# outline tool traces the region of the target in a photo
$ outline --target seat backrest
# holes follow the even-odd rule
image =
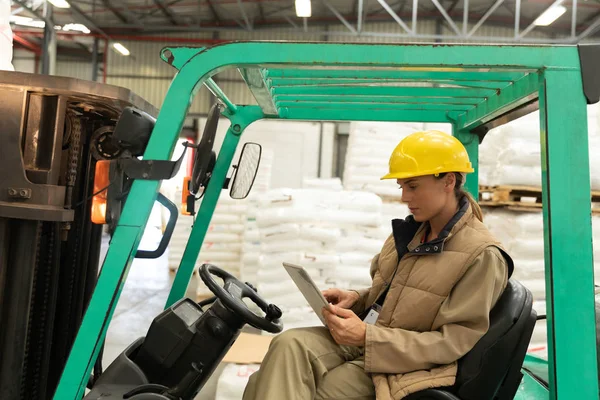
[[[476,400],[513,398],[522,377],[520,370],[523,363],[536,320],[536,313],[532,308],[533,300],[531,292],[518,282],[510,279],[505,290],[490,314],[490,326],[488,331],[469,353],[459,360],[457,380],[453,391],[462,400]]]

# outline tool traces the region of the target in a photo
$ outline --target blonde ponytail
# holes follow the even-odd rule
[[[471,206],[473,214],[482,222],[483,222],[483,216],[482,211],[479,205],[470,193],[465,191],[461,189],[461,191],[467,198]]]
[[[460,201],[464,197],[466,197],[470,204],[472,211],[476,218],[483,222],[483,214],[481,208],[477,202],[470,193],[464,190],[463,187],[466,180],[466,174],[460,173],[455,172],[456,182],[454,189],[455,197]],[[443,178],[446,174],[445,172],[437,177],[439,179]]]

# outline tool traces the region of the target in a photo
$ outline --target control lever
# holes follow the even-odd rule
[[[201,363],[192,362],[191,368],[187,373],[176,386],[168,390],[165,394],[176,399],[188,400],[193,398],[191,397],[195,395],[194,390],[197,386],[195,382],[201,378],[202,374],[202,368],[205,366]]]

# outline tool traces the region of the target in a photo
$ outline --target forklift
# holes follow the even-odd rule
[[[453,387],[427,390],[408,396],[409,400],[595,399],[599,397],[592,246],[590,184],[586,106],[600,100],[600,46],[548,46],[404,44],[347,44],[284,42],[232,42],[204,48],[168,47],[161,50],[161,58],[177,70],[157,118],[132,106],[126,107],[117,120],[110,143],[114,156],[95,160],[95,173],[88,175],[89,196],[81,197],[93,226],[107,224],[111,233],[110,245],[64,367],[55,363],[52,368],[60,373],[53,399],[135,399],[194,399],[246,324],[274,333],[282,331],[281,310],[261,297],[254,288],[213,265],[203,264],[198,274],[215,295],[207,304],[183,298],[222,188],[229,188],[232,198],[245,198],[251,189],[260,159],[260,145],[246,143],[237,162],[233,161],[242,133],[251,123],[263,119],[318,121],[374,121],[450,123],[454,134],[465,146],[475,170],[467,179],[466,189],[478,199],[478,147],[490,129],[540,109],[547,318],[533,311],[531,292],[513,279],[490,315],[490,330],[460,362],[457,382]],[[163,311],[153,320],[146,335],[133,342],[104,372],[98,366],[102,345],[132,261],[139,253],[138,246],[155,200],[167,206],[175,219],[177,207],[159,195],[160,181],[174,176],[181,161],[171,161],[191,100],[203,84],[219,99],[211,111],[200,142],[195,147],[194,167],[182,199],[181,211],[195,215],[193,228]],[[241,105],[233,103],[211,77],[228,68],[237,68],[259,105]],[[548,329],[548,361],[526,354],[535,321],[546,318]],[[231,121],[218,155],[212,150],[219,114]],[[149,252],[152,257],[168,244],[168,228],[158,250]],[[242,299],[253,301],[262,312],[251,310]],[[3,215],[0,197],[0,217],[15,225],[14,217]],[[0,196],[7,190],[0,179]]]

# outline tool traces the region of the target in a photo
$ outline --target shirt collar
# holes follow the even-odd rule
[[[422,223],[408,246],[408,253],[420,255],[423,254],[437,254],[443,252],[444,242],[456,232],[462,228],[472,214],[472,211],[467,196],[463,196],[459,202],[459,208],[457,212],[450,220],[441,231],[437,238],[425,243],[421,243],[422,240],[427,231],[429,224],[427,223]]]

